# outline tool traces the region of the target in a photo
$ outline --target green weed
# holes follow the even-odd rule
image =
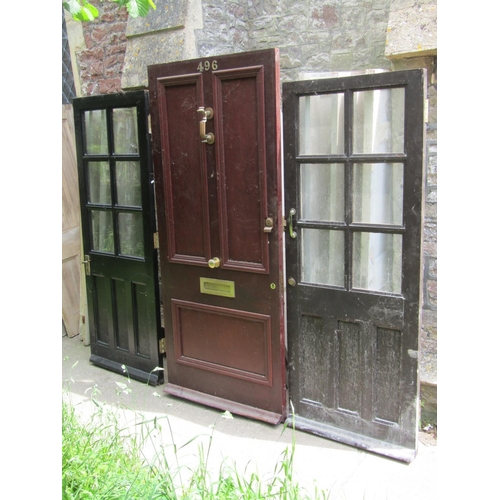
[[[280,456],[271,479],[263,480],[257,474],[246,470],[242,473],[227,459],[222,463],[215,477],[211,477],[208,466],[213,436],[213,427],[206,448],[201,441],[198,445],[198,453],[191,465],[182,462],[179,451],[199,439],[198,435],[179,447],[175,444],[168,416],[156,417],[147,421],[140,413],[135,413],[134,421],[124,423],[117,412],[97,401],[95,391],[91,398],[96,408],[89,418],[79,416],[70,402],[62,401],[62,500],[120,500],[131,499],[150,500],[154,499],[189,500],[255,500],[264,499],[293,500],[326,499],[326,493],[315,491],[312,498],[295,481],[293,475],[293,461],[295,450],[295,438],[293,438],[291,450],[287,447]],[[164,423],[171,439],[171,444],[167,445],[162,442],[161,433]],[[231,418],[227,412],[220,417]],[[128,388],[119,386],[120,391]]]

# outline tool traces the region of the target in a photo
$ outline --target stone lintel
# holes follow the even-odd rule
[[[151,10],[145,18],[128,18],[126,33],[127,44],[121,83],[123,91],[148,87],[147,67],[151,65],[176,61],[183,59],[185,51],[185,27],[187,22],[188,8],[191,0],[155,0],[156,10]]]
[[[406,58],[418,56],[437,55],[437,0],[392,0],[391,5],[387,29],[385,55],[389,59]]]

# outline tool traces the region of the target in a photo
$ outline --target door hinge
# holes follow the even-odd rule
[[[160,233],[156,232],[154,234],[153,232],[153,237],[154,249],[159,249],[159,234]]]
[[[166,341],[165,337],[164,337],[159,340],[159,353],[161,354],[165,354],[166,352]]]
[[[283,226],[283,231],[286,232],[287,225],[287,221],[285,217],[283,216],[282,220]]]

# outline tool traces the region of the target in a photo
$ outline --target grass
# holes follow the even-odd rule
[[[124,422],[116,411],[99,402],[93,394],[94,410],[88,419],[80,416],[72,404],[64,399],[62,407],[62,500],[116,500],[135,499],[210,500],[214,499],[241,500],[268,499],[293,500],[326,499],[326,493],[315,491],[313,498],[295,482],[293,475],[293,462],[295,450],[295,441],[293,437],[291,449],[287,447],[282,453],[276,464],[271,478],[264,480],[256,472],[240,471],[226,459],[213,478],[209,471],[208,464],[213,433],[208,436],[208,446],[204,447],[199,435],[180,446],[174,443],[172,429],[167,415],[148,420],[136,411],[132,422]],[[184,457],[178,452],[199,439],[198,452],[194,459],[183,463]],[[170,436],[172,442],[167,445],[162,437],[162,425]],[[231,416],[226,412],[223,416]]]

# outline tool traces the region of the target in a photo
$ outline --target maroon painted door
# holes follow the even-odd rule
[[[167,393],[239,414],[274,423],[284,420],[286,401],[284,351],[284,294],[282,285],[283,259],[282,241],[279,82],[279,52],[275,49],[149,66],[149,82],[160,251],[162,301],[165,321],[167,361]]]

